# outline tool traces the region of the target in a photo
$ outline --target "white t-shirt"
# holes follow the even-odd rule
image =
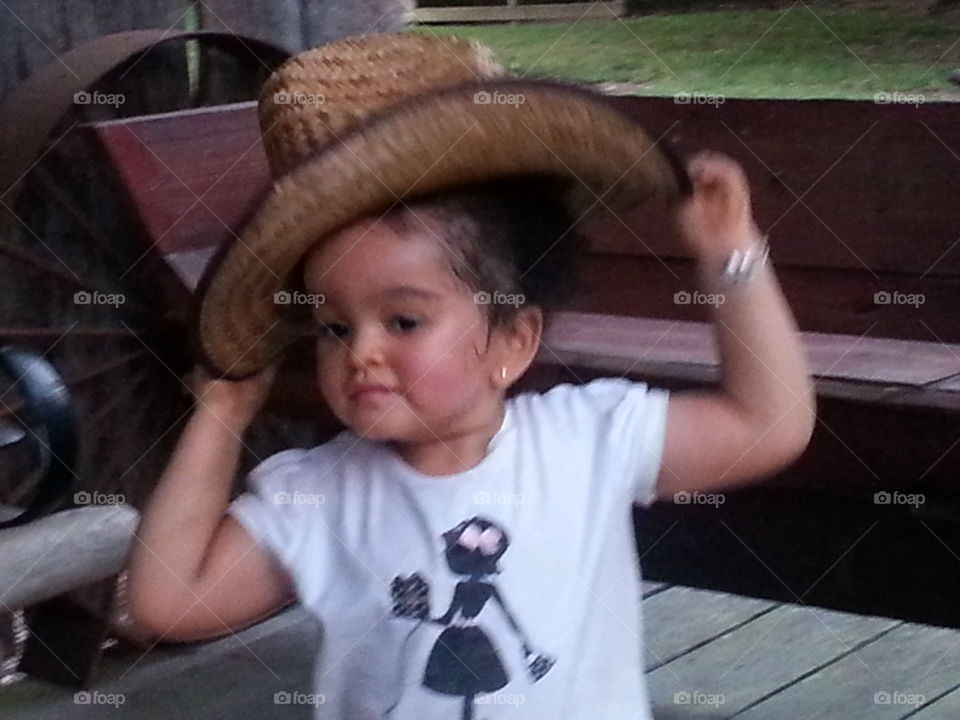
[[[465,705],[472,697],[474,719],[652,720],[643,672],[640,578],[630,503],[652,504],[662,455],[668,391],[620,378],[599,378],[583,385],[561,384],[544,393],[525,392],[507,399],[504,421],[478,465],[450,476],[429,476],[417,471],[389,446],[345,431],[320,447],[279,452],[261,463],[248,477],[252,490],[233,500],[228,510],[259,543],[273,551],[292,576],[301,601],[323,623],[323,640],[315,669],[316,717],[333,720],[450,720],[466,717]],[[412,594],[394,597],[400,583]]]

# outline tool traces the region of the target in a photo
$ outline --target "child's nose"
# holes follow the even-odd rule
[[[383,359],[382,341],[374,327],[359,327],[352,335],[349,344],[351,365],[358,370],[371,365],[382,365]]]

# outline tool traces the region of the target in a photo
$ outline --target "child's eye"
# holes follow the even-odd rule
[[[337,338],[342,338],[347,332],[347,327],[341,323],[325,323],[321,322],[316,329],[317,335],[320,340],[323,340]]]
[[[412,330],[420,325],[420,321],[415,318],[407,316],[395,316],[392,320],[394,326],[404,331]]]

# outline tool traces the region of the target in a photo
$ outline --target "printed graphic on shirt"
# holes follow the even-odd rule
[[[393,613],[397,618],[414,619],[418,621],[406,639],[425,623],[437,624],[445,627],[434,644],[427,660],[422,682],[423,687],[440,694],[460,698],[462,706],[460,720],[473,720],[476,696],[501,690],[510,681],[498,647],[509,647],[519,640],[531,683],[543,678],[555,663],[555,658],[534,652],[516,617],[512,614],[499,589],[490,579],[499,572],[498,561],[510,546],[506,531],[489,519],[475,516],[458,524],[443,534],[444,556],[450,570],[464,579],[457,582],[449,607],[441,617],[432,618],[429,605],[429,582],[419,573],[395,577],[392,583]],[[516,637],[503,639],[502,645],[489,636],[479,616],[488,604],[501,610]],[[388,718],[396,703],[387,713]]]

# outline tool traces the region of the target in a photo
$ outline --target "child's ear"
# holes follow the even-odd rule
[[[536,355],[540,345],[543,329],[543,312],[538,306],[530,305],[518,311],[506,328],[503,329],[502,344],[500,355],[501,361],[494,372],[494,382],[501,387],[507,387],[525,373]],[[506,368],[505,378],[501,376],[501,367]]]

